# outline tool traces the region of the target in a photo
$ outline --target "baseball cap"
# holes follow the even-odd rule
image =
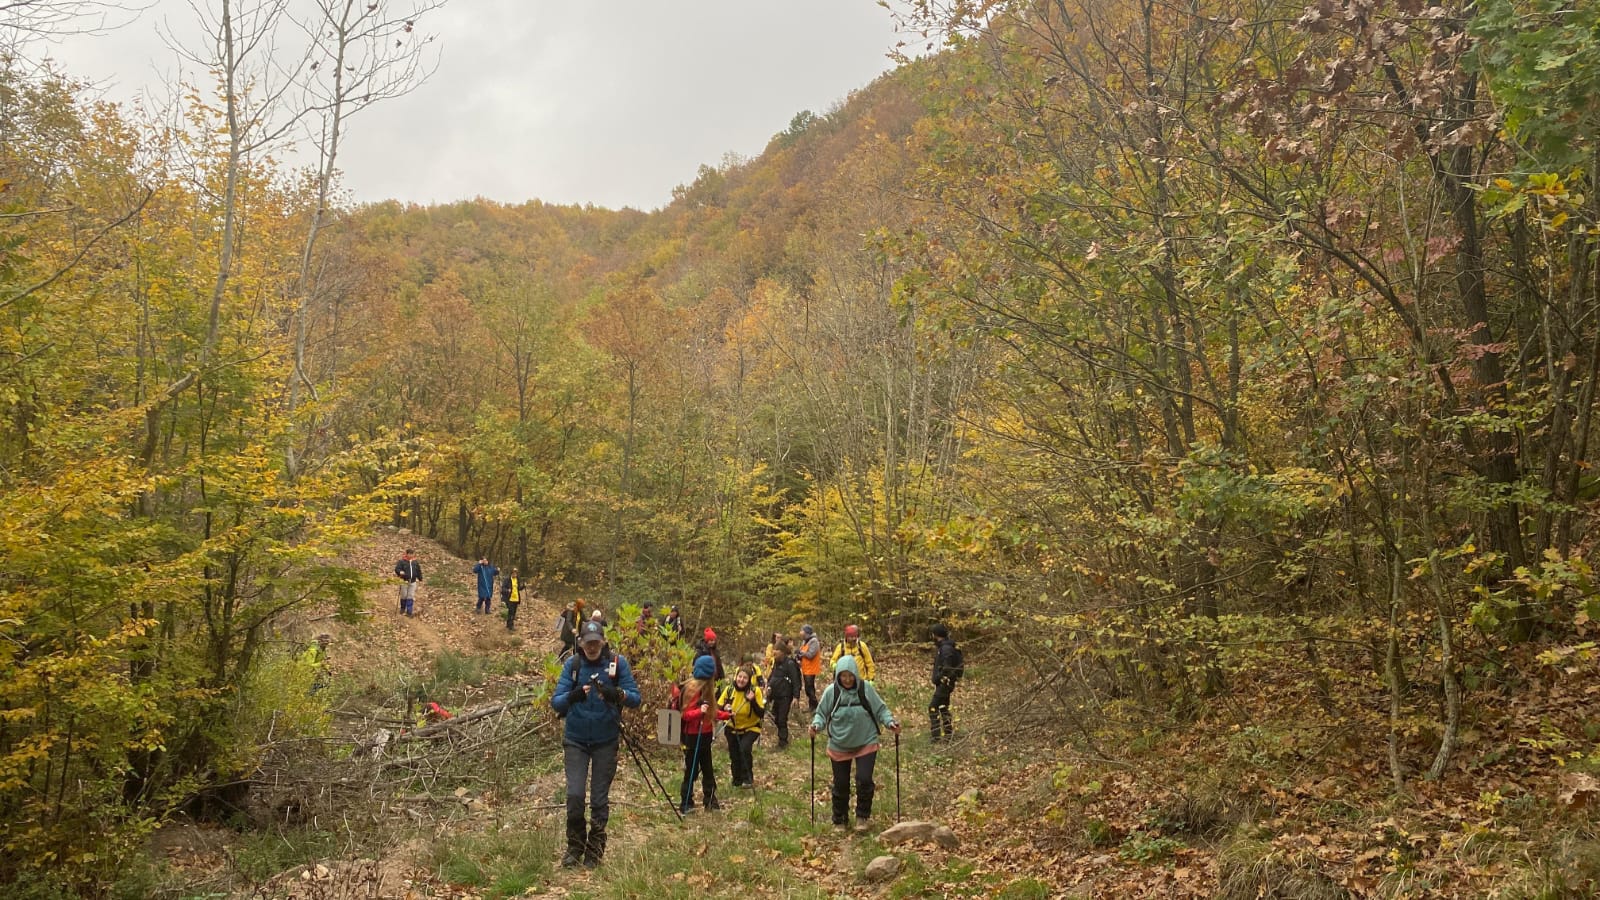
[[[605,638],[603,625],[595,621],[585,622],[580,631],[579,643],[604,642]]]

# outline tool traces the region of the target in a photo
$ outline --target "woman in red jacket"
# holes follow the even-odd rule
[[[715,661],[709,654],[696,658],[692,671],[693,677],[682,685],[674,687],[672,703],[682,714],[682,743],[684,751],[684,771],[681,786],[680,812],[687,814],[694,808],[693,793],[696,774],[701,778],[704,805],[707,810],[721,809],[716,797],[716,784],[712,763],[713,733],[717,719],[728,719],[730,714],[715,707],[714,700]]]

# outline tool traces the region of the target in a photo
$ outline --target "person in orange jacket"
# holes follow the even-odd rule
[[[802,639],[797,654],[804,690],[808,700],[809,712],[815,712],[818,705],[818,695],[816,689],[816,678],[821,674],[822,664],[820,640],[811,624],[804,624],[802,628]]]

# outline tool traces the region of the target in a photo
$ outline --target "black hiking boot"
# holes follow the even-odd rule
[[[568,818],[566,832],[567,840],[567,847],[561,861],[561,866],[567,868],[574,867],[582,863],[586,855],[586,826],[583,818]]]
[[[875,791],[875,783],[857,785],[856,808],[856,816],[858,824],[870,819]]]
[[[606,847],[607,837],[604,827],[591,827],[588,834],[586,851],[583,860],[584,866],[591,869],[596,868],[602,861]]]

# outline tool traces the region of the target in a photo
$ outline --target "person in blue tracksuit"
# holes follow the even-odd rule
[[[489,563],[486,557],[482,557],[472,569],[476,577],[477,595],[477,604],[474,611],[486,614],[490,613],[496,578],[500,572],[497,567]]]
[[[643,701],[627,660],[608,646],[602,624],[593,621],[582,624],[578,638],[578,652],[565,662],[551,699],[552,709],[565,719],[563,743],[566,781],[567,849],[560,863],[567,868],[581,864],[593,868],[601,863],[606,846],[610,788],[617,770],[623,706],[637,708]],[[587,781],[590,818],[586,828],[584,805]]]

